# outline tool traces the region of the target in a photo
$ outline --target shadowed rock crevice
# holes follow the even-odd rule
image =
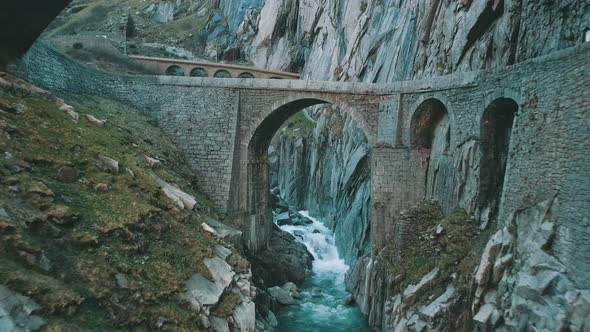
[[[468,51],[471,50],[476,41],[482,37],[488,31],[495,21],[499,19],[504,14],[504,0],[486,0],[486,5],[474,24],[467,33],[465,46],[464,46],[460,57],[457,64],[461,62]]]

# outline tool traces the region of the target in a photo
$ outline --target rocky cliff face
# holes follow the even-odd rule
[[[244,56],[257,66],[275,69],[302,71],[304,79],[386,82],[435,76],[456,72],[505,66],[550,53],[583,42],[590,23],[590,2],[577,0],[563,1],[504,0],[472,1],[380,1],[285,0],[267,2],[259,11],[255,33],[237,43]],[[285,199],[293,204],[308,208],[328,221],[335,230],[342,251],[349,262],[364,254],[349,277],[349,287],[374,326],[381,326],[385,329],[427,327],[436,329],[446,325],[439,318],[457,303],[472,303],[476,324],[502,323],[509,328],[529,324],[534,320],[515,322],[517,312],[533,310],[531,294],[539,291],[520,286],[521,293],[508,291],[514,284],[528,278],[526,267],[516,265],[506,270],[512,286],[502,286],[492,295],[484,296],[482,291],[456,296],[457,282],[448,284],[447,290],[432,302],[406,301],[406,296],[421,287],[420,283],[441,277],[426,275],[414,288],[403,290],[397,296],[393,290],[401,284],[385,268],[384,253],[373,257],[366,251],[368,228],[367,215],[370,202],[366,143],[363,136],[346,115],[331,111],[320,115],[315,111],[307,111],[315,120],[314,129],[299,135],[280,134],[273,143],[276,156],[274,161],[275,181]],[[446,139],[448,128],[445,118],[438,122],[431,148],[426,197],[438,201],[446,215],[459,206],[485,225],[494,215],[499,203],[499,193],[478,193],[480,181],[480,155],[485,154],[478,139],[473,139],[451,147]],[[565,321],[576,316],[575,310],[565,309],[559,313]],[[572,304],[587,301],[577,293],[569,297]],[[453,317],[463,317],[466,323],[469,312],[455,311]],[[221,1],[223,8],[232,7],[234,0]],[[418,312],[418,304],[427,305],[428,313]],[[575,322],[569,326],[579,330],[582,323]],[[551,324],[543,322],[547,328],[556,328]],[[448,270],[442,280],[453,274]],[[488,259],[484,250],[482,260]],[[493,279],[501,280],[501,273]]]
[[[382,82],[429,77],[463,71],[506,66],[584,42],[590,26],[590,2],[581,0],[547,1],[525,0],[429,0],[281,0],[155,1],[148,3],[79,0],[66,15],[69,23],[55,31],[82,35],[85,31],[103,35],[119,34],[121,3],[126,3],[127,46],[133,52],[159,55],[247,61],[260,67],[301,72],[304,79]],[[385,248],[379,253],[369,253],[369,154],[365,138],[345,112],[330,108],[321,112],[317,109],[307,111],[308,123],[297,122],[293,127],[283,130],[274,142],[274,182],[287,202],[308,209],[328,222],[335,231],[340,250],[349,262],[357,262],[348,279],[349,288],[372,324],[387,329],[440,329],[453,320],[458,329],[474,315],[476,323],[514,328],[539,324],[547,328],[566,326],[574,330],[584,328],[576,308],[586,308],[586,293],[570,290],[569,279],[551,253],[551,238],[564,235],[557,234],[530,239],[528,247],[516,246],[512,238],[547,231],[552,227],[525,213],[476,235],[479,241],[471,248],[481,265],[466,260],[464,270],[411,270],[413,278],[399,279],[389,266],[392,248]],[[447,120],[441,116],[436,126],[430,147],[427,198],[438,201],[442,213],[449,214],[459,207],[485,226],[499,204],[499,191],[479,192],[483,150],[479,139],[471,139],[452,147],[449,142]],[[419,240],[434,241],[446,232],[440,219],[432,227],[419,232]],[[525,261],[538,247],[545,253],[532,262]],[[554,316],[562,317],[552,323],[541,319]],[[488,242],[496,227],[502,231]],[[477,284],[477,291],[462,286]],[[522,224],[538,225],[527,230]],[[477,268],[475,282],[471,273]]]
[[[310,124],[312,129],[302,129],[294,132],[286,128],[278,134],[271,149],[273,177],[282,197],[291,205],[309,210],[313,216],[321,216],[323,221],[335,231],[336,241],[339,251],[348,263],[352,263],[365,252],[369,244],[369,227],[370,179],[369,150],[363,132],[356,127],[354,120],[329,107],[316,112],[317,121]]]

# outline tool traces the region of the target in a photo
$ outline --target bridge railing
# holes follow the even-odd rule
[[[296,80],[300,79],[300,74],[280,71],[269,70],[246,66],[227,64],[185,60],[138,56],[128,56],[132,59],[148,67],[161,75],[178,76],[203,77],[228,78],[250,78],[273,79],[281,79]]]

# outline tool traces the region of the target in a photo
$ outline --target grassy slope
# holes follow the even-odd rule
[[[94,0],[90,1],[78,0],[75,4],[83,4],[87,7],[75,13],[64,13],[52,23],[48,30],[47,36],[50,38],[83,34],[90,35],[108,35],[113,24],[125,13],[129,14],[132,25],[128,27],[128,40],[131,45],[145,43],[160,43],[187,49],[197,54],[202,54],[206,45],[207,38],[206,25],[212,12],[212,8],[200,16],[195,12],[184,14],[173,21],[162,24],[153,21],[143,10],[150,2],[133,0]],[[144,55],[163,56],[159,53],[145,54],[146,50],[138,52]],[[133,54],[138,53],[132,45],[128,51]]]
[[[149,118],[119,103],[90,96],[63,96],[77,111],[108,120],[108,125],[102,128],[92,125],[82,115],[78,124],[57,108],[55,101],[37,97],[25,97],[0,91],[0,109],[23,109],[21,113],[0,112],[0,204],[11,216],[7,219],[0,218],[0,283],[31,297],[43,306],[42,316],[50,321],[45,330],[59,331],[68,326],[72,330],[116,330],[124,326],[142,326],[153,329],[159,321],[164,321],[164,328],[198,330],[197,320],[188,305],[177,299],[184,281],[197,272],[208,273],[201,260],[212,255],[212,247],[216,240],[201,231],[199,226],[211,204],[193,189],[190,172],[180,154],[152,123]],[[145,155],[162,158],[163,166],[153,171],[163,179],[198,197],[201,212],[178,211],[158,187],[145,160]],[[97,161],[98,153],[116,159],[135,176],[123,171],[116,175],[105,172]],[[57,181],[56,173],[63,164],[80,170],[80,178],[74,184]],[[128,290],[118,287],[114,276],[120,273],[130,282]],[[53,265],[47,272],[38,267],[44,254]],[[97,183],[108,184],[109,190],[105,194],[93,189]],[[60,225],[61,220],[69,221],[72,225]]]

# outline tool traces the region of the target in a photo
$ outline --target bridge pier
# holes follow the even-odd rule
[[[372,196],[371,231],[373,246],[373,252],[376,253],[382,249],[389,240],[397,241],[402,239],[391,239],[390,236],[394,235],[395,221],[400,212],[417,203],[425,194],[425,179],[428,156],[428,152],[423,150],[412,151],[402,146],[380,145],[372,148],[371,174]]]
[[[272,208],[270,199],[269,182],[269,167],[268,154],[265,153],[253,156],[250,162],[248,162],[247,197],[247,205],[246,220],[240,220],[243,232],[243,238],[248,248],[255,251],[258,251],[268,247],[272,230],[273,219],[272,218]]]

